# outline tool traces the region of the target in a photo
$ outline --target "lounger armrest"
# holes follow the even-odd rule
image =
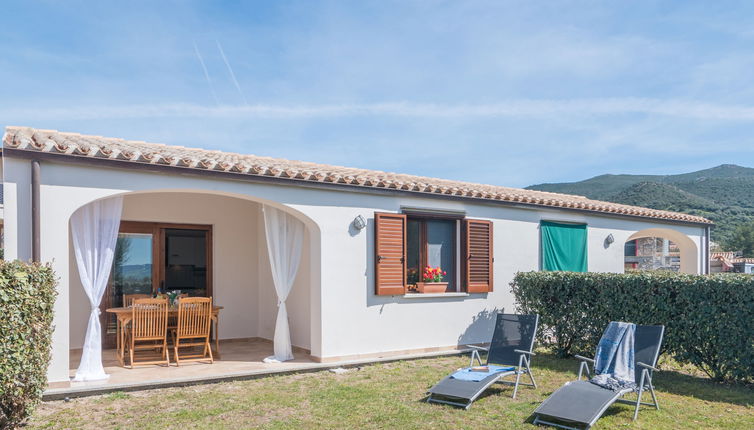
[[[590,358],[585,357],[578,355],[574,355],[574,357],[582,361],[586,361],[588,362],[595,363],[595,360]]]
[[[487,348],[474,345],[466,345],[467,348],[469,348],[484,351],[489,351],[489,349]]]
[[[649,369],[653,370],[654,371],[658,371],[660,370],[653,366],[640,362],[635,363],[639,366]]]
[[[525,354],[533,356],[536,355],[534,352],[521,350],[517,349],[514,349],[514,352],[522,354]]]

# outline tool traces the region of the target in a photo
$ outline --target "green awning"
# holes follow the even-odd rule
[[[542,263],[542,269],[548,271],[564,271],[587,272],[587,224],[569,224],[544,221],[540,223],[541,235]]]

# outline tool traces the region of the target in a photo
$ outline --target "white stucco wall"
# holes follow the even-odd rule
[[[382,195],[215,179],[204,176],[157,174],[134,170],[120,170],[48,163],[42,164],[42,258],[53,263],[61,278],[60,295],[56,304],[56,332],[50,380],[61,380],[67,373],[69,340],[67,311],[73,285],[69,285],[68,219],[77,208],[100,197],[126,192],[162,190],[224,194],[245,197],[289,210],[301,217],[308,226],[307,245],[310,257],[301,267],[289,304],[290,314],[308,312],[308,327],[291,321],[293,342],[305,347],[303,339],[308,339],[313,356],[327,358],[401,350],[450,346],[465,343],[488,341],[495,311],[514,311],[514,303],[508,285],[515,272],[539,269],[539,220],[582,222],[588,223],[588,263],[590,271],[623,272],[623,243],[635,232],[650,228],[667,228],[688,235],[700,250],[703,232],[702,227],[667,224],[646,220],[610,218],[557,210],[539,209],[401,195]],[[373,280],[373,217],[375,211],[398,212],[403,206],[465,211],[467,217],[492,220],[494,224],[495,292],[462,297],[409,299],[399,296],[375,296]],[[28,258],[28,247],[19,240],[29,236],[28,229],[15,215],[28,216],[25,200],[15,197],[14,190],[28,185],[28,161],[6,158],[6,190],[12,196],[6,205],[6,228],[14,226],[13,238],[19,242],[9,256]],[[271,337],[274,326],[275,297],[270,289],[260,289],[257,297],[257,332],[264,337]],[[269,284],[269,271],[265,253],[257,251],[257,285]],[[352,230],[351,222],[358,214],[368,218],[369,226],[361,231]],[[263,241],[263,223],[257,216],[256,223],[257,244]],[[613,233],[616,242],[605,248],[604,238]],[[254,323],[238,316],[237,324],[252,327]],[[223,323],[223,337],[230,329],[229,324]],[[191,217],[202,218],[200,211]],[[227,211],[224,206],[214,211]],[[193,218],[190,222],[203,223]]]
[[[588,269],[597,272],[624,272],[624,243],[632,233],[659,225],[650,222],[591,216],[566,211],[525,209],[408,197],[390,197],[354,194],[339,206],[325,198],[321,207],[309,208],[307,214],[319,223],[322,231],[322,275],[323,349],[327,356],[337,356],[374,353],[390,350],[417,349],[489,341],[494,313],[503,309],[514,311],[514,302],[509,285],[516,272],[538,270],[540,258],[539,221],[544,220],[588,223]],[[402,206],[465,211],[467,217],[490,220],[494,225],[494,292],[487,294],[474,294],[460,298],[436,298],[418,299],[399,296],[374,296],[373,215],[375,211],[398,212]],[[344,234],[345,226],[359,214],[369,219],[369,227],[354,236]],[[697,245],[701,240],[702,229],[696,227],[664,226],[690,235]],[[610,246],[605,246],[605,238],[612,233],[615,240]],[[332,194],[331,199],[342,198]]]

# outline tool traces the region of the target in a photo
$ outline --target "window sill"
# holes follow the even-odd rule
[[[463,292],[450,292],[448,293],[412,293],[404,294],[403,298],[415,299],[428,298],[451,298],[466,297],[470,294]]]

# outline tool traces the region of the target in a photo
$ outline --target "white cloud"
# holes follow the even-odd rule
[[[608,116],[632,114],[686,118],[698,120],[737,121],[748,122],[754,120],[754,106],[733,105],[674,99],[669,100],[645,98],[605,98],[598,99],[542,100],[516,100],[487,104],[445,104],[398,102],[375,103],[291,105],[261,104],[245,106],[226,105],[210,106],[195,104],[112,105],[102,106],[19,108],[0,110],[0,117],[16,120],[53,120],[123,119],[134,118],[181,118],[204,117],[232,119],[255,118],[336,118],[362,116],[381,116],[439,118],[512,118],[523,117],[530,118],[560,116]]]

